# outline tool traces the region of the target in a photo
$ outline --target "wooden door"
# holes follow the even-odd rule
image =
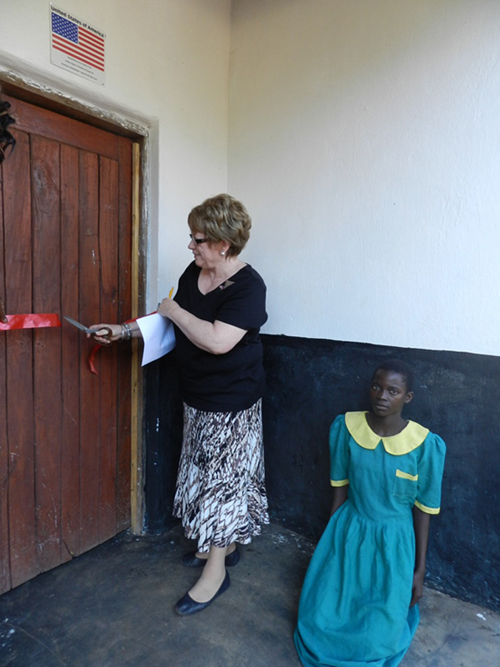
[[[0,293],[8,313],[57,313],[63,327],[0,331],[0,593],[5,591],[96,546],[130,525],[130,346],[102,349],[96,357],[97,376],[90,372],[87,358],[94,344],[61,317],[66,314],[88,325],[102,321],[119,322],[131,317],[131,140],[9,97],[16,123],[12,131],[18,144],[0,167]]]

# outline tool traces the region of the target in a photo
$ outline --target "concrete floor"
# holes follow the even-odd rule
[[[20,667],[202,667],[300,667],[292,640],[300,587],[313,545],[301,537],[276,525],[264,527],[263,535],[242,551],[242,558],[237,567],[230,570],[232,585],[210,608],[193,617],[181,618],[173,611],[173,605],[193,584],[199,573],[182,567],[179,557],[193,546],[184,539],[178,525],[160,537],[137,538],[124,534],[63,566],[43,575],[0,597],[0,665]],[[402,667],[500,667],[500,616],[489,611],[451,598],[428,589],[421,605],[422,621]]]

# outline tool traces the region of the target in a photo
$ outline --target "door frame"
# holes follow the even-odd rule
[[[132,308],[131,317],[135,318],[146,313],[146,303],[148,267],[147,263],[150,225],[150,195],[149,180],[143,176],[150,173],[150,147],[152,122],[150,127],[139,123],[117,112],[95,107],[74,98],[69,97],[60,91],[43,86],[43,95],[40,91],[42,86],[31,79],[26,79],[10,72],[0,71],[0,93],[80,121],[118,135],[126,137],[133,140],[132,171],[132,246],[131,267],[132,287],[131,300]],[[131,468],[130,501],[131,512],[130,521],[132,534],[141,535],[145,533],[145,503],[144,480],[145,440],[143,430],[143,380],[140,368],[141,363],[138,341],[133,339],[132,344],[131,389]]]

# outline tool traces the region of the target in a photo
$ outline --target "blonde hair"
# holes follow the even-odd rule
[[[245,246],[249,238],[252,223],[249,215],[242,203],[227,194],[221,194],[214,197],[207,199],[201,204],[192,209],[188,217],[188,224],[192,232],[203,233],[212,244],[225,241],[231,245],[226,254],[230,257],[239,255]]]

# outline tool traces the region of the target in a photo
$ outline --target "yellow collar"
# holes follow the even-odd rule
[[[386,437],[382,437],[375,433],[369,426],[366,417],[367,411],[362,412],[348,412],[345,416],[345,421],[348,431],[357,444],[366,449],[374,450],[382,440],[384,448],[389,454],[396,455],[403,455],[408,453],[419,447],[428,435],[429,430],[415,422],[409,420],[406,427],[397,435]]]

